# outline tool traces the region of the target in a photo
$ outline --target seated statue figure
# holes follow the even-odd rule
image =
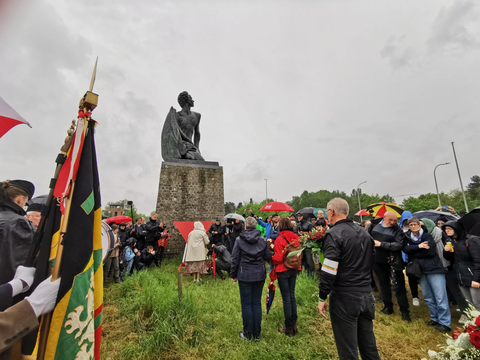
[[[176,159],[198,160],[205,161],[199,150],[200,135],[199,126],[201,115],[190,110],[194,105],[194,101],[188,92],[184,91],[178,95],[178,102],[182,109],[178,113],[172,106],[167,116],[162,131],[162,156],[165,161]]]

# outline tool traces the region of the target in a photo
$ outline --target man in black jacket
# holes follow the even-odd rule
[[[240,219],[234,219],[229,225],[229,242],[228,249],[231,254],[232,252],[237,238],[242,232],[244,228],[244,223],[239,220]]]
[[[137,259],[136,267],[138,271],[146,269],[150,266],[155,259],[156,253],[151,245],[147,245],[140,253],[140,257],[141,258]]]
[[[161,267],[161,262],[158,244],[158,241],[161,237],[161,231],[163,231],[163,223],[159,223],[157,220],[158,216],[157,214],[153,214],[145,225],[146,234],[146,238],[145,243],[146,247],[152,246],[156,255],[154,261],[157,267]]]
[[[143,224],[143,218],[141,217],[137,217],[136,222],[134,226],[134,232],[132,235],[135,237],[137,241],[137,246],[136,244],[137,249],[141,251],[145,246],[145,240],[146,234],[147,232],[145,228],[145,224]]]
[[[210,242],[212,245],[216,244],[220,245],[222,242],[222,235],[223,228],[219,219],[216,219],[215,223],[213,223],[208,231],[211,235]]]
[[[368,231],[375,241],[376,253],[375,266],[374,270],[376,275],[379,279],[384,307],[381,313],[388,315],[393,314],[393,308],[391,284],[393,280],[395,292],[402,316],[402,320],[409,322],[411,321],[409,313],[409,304],[405,284],[405,279],[403,271],[404,267],[401,251],[405,244],[405,234],[402,228],[396,223],[397,219],[397,213],[389,211],[384,214],[383,218],[373,219]]]
[[[327,204],[327,214],[332,227],[326,234],[324,241],[324,261],[321,271],[320,277],[318,310],[324,318],[328,319],[325,313],[328,309],[327,295],[330,295],[330,314],[337,350],[340,360],[358,359],[358,349],[363,359],[380,360],[373,330],[373,320],[375,316],[375,301],[371,292],[371,275],[375,254],[374,242],[370,235],[361,227],[355,224],[351,219],[347,219],[349,208],[348,204],[344,199],[334,198]]]
[[[118,238],[119,237],[121,243],[121,247],[122,251],[123,249],[126,245],[126,240],[130,237],[127,231],[127,224],[124,222],[123,222],[119,224]]]

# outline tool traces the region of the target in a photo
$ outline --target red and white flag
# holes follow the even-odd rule
[[[65,200],[70,192],[72,184],[76,179],[86,133],[87,127],[85,127],[85,122],[84,118],[78,118],[72,144],[68,153],[67,158],[60,171],[55,186],[53,196],[61,199],[60,209],[63,215],[65,208]]]
[[[31,125],[0,97],[0,138],[13,127],[20,124],[25,124],[31,127]]]

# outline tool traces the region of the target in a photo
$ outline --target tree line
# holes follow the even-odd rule
[[[362,209],[366,208],[368,205],[379,202],[395,202],[394,198],[388,194],[383,195],[375,194],[370,195],[361,192],[361,190],[353,189],[350,194],[337,190],[333,191],[325,190],[321,190],[314,192],[310,192],[304,191],[300,196],[293,196],[291,200],[287,202],[296,212],[305,207],[326,208],[327,204],[332,198],[339,197],[345,199],[348,203],[350,207],[350,215],[352,216],[359,211],[359,197]],[[427,193],[416,197],[410,196],[397,205],[413,213],[422,210],[434,209],[438,207],[438,198],[436,193]],[[460,214],[464,214],[466,211],[462,192],[458,188],[446,193],[444,192],[440,193],[441,206],[451,206]],[[469,210],[473,209],[480,206],[480,176],[476,175],[471,178],[469,183],[466,188],[466,197]],[[260,215],[259,209],[266,203],[273,201],[273,199],[264,200],[261,202],[255,202],[250,198],[250,202],[245,204],[241,202],[237,204],[230,202],[225,202],[225,214],[234,213],[243,214],[245,209],[250,208],[256,213]],[[356,221],[360,217],[355,217]]]

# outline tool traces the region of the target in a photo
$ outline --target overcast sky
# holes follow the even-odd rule
[[[38,195],[45,193],[54,169],[54,161],[72,120],[76,116],[79,100],[88,88],[95,58],[100,57],[94,91],[101,97],[93,116],[98,122],[96,139],[103,204],[125,198],[133,200],[141,212],[148,213],[155,209],[161,163],[160,135],[164,120],[171,106],[179,109],[176,96],[185,89],[194,97],[196,111],[202,114],[200,148],[205,159],[219,162],[224,171],[226,201],[260,201],[265,198],[265,177],[268,181],[268,196],[285,202],[304,191],[341,190],[350,193],[361,181],[363,192],[395,195],[400,202],[403,195],[435,192],[433,169],[438,164],[449,160],[452,164],[436,170],[440,192],[460,187],[450,144],[454,140],[464,184],[475,174],[479,174],[480,58],[480,2],[464,0],[331,1],[108,1],[0,0],[0,95],[33,126],[16,126],[0,139],[0,180],[19,178],[28,179],[35,183]]]

